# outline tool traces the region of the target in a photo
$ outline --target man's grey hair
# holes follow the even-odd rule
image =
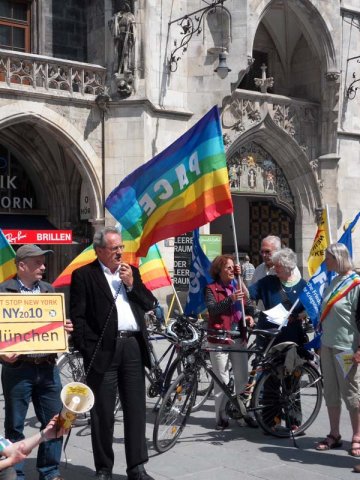
[[[275,250],[280,250],[281,248],[281,240],[278,236],[270,235],[262,239],[262,242],[266,241],[266,242],[270,243],[274,246]]]
[[[114,233],[120,235],[121,237],[121,232],[115,227],[108,226],[96,232],[95,233],[93,239],[93,247],[94,249],[98,248],[102,248],[106,247],[106,235],[110,233]]]
[[[282,266],[287,273],[290,274],[296,268],[297,264],[297,258],[295,252],[289,248],[283,248],[273,253],[272,258],[272,260],[273,264],[277,264]]]

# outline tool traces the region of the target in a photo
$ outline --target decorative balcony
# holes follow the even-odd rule
[[[319,104],[305,100],[273,94],[249,91],[237,89],[233,92],[232,96],[226,97],[223,102],[222,124],[225,137],[224,139],[226,147],[229,147],[234,140],[241,134],[263,121],[268,114],[275,124],[281,128],[298,143],[300,147],[306,154],[311,161],[319,155],[320,117],[320,108]]]
[[[50,94],[62,97],[72,97],[93,100],[93,97],[104,91],[106,70],[104,67],[87,63],[73,62],[66,60],[38,55],[20,53],[12,51],[0,49],[0,90],[4,89],[9,90],[36,93]]]

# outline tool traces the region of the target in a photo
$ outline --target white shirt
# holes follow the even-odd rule
[[[276,275],[276,273],[273,267],[268,268],[264,262],[257,266],[255,270],[252,278],[249,284],[250,285],[254,284],[261,279],[268,275]]]
[[[127,297],[125,285],[123,283],[120,279],[119,275],[120,265],[118,268],[113,274],[110,269],[103,264],[99,261],[114,298],[119,288],[120,288],[119,293],[116,299],[116,305],[118,321],[118,330],[135,331],[140,331],[130,305]]]

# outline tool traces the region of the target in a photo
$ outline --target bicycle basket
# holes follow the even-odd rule
[[[196,344],[199,338],[198,333],[194,327],[187,322],[183,322],[179,319],[171,323],[166,329],[167,335],[171,338],[174,343],[180,344],[183,346],[190,346]]]

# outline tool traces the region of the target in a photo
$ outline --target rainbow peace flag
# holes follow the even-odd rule
[[[135,251],[137,256],[144,257],[147,253],[150,246],[161,240],[188,232],[221,216],[233,211],[226,160],[218,110],[216,105],[195,125],[165,150],[127,176],[111,193],[105,202],[105,206],[121,225],[123,230],[135,241]]]
[[[95,250],[93,249],[93,245],[91,244],[76,257],[63,271],[56,279],[52,284],[55,287],[62,287],[70,285],[71,281],[71,276],[73,271],[95,260],[96,258]]]
[[[55,287],[62,287],[69,286],[71,283],[72,272],[77,269],[93,261],[97,258],[92,244],[81,252],[63,271],[52,284]],[[165,283],[166,274],[169,277],[171,286],[171,280],[165,266],[163,268],[166,272],[161,272],[160,262],[163,262],[159,252],[160,260],[156,262],[154,254],[150,258],[150,254],[143,260],[147,281],[154,284],[159,284],[159,287],[157,285],[150,289],[159,288],[161,286],[169,285],[169,283]],[[123,262],[129,263],[135,266],[139,265],[139,260],[135,255],[133,245],[134,247],[134,242],[128,238],[126,232],[122,232],[122,238],[125,248],[121,258],[125,261]],[[156,268],[156,273],[151,271],[152,268]]]
[[[146,257],[140,259],[139,269],[143,282],[149,290],[152,290],[166,286],[172,286],[172,281],[168,271],[159,251],[159,250],[156,244],[151,246]]]
[[[5,281],[13,277],[16,273],[15,256],[15,252],[0,228],[0,283]]]

